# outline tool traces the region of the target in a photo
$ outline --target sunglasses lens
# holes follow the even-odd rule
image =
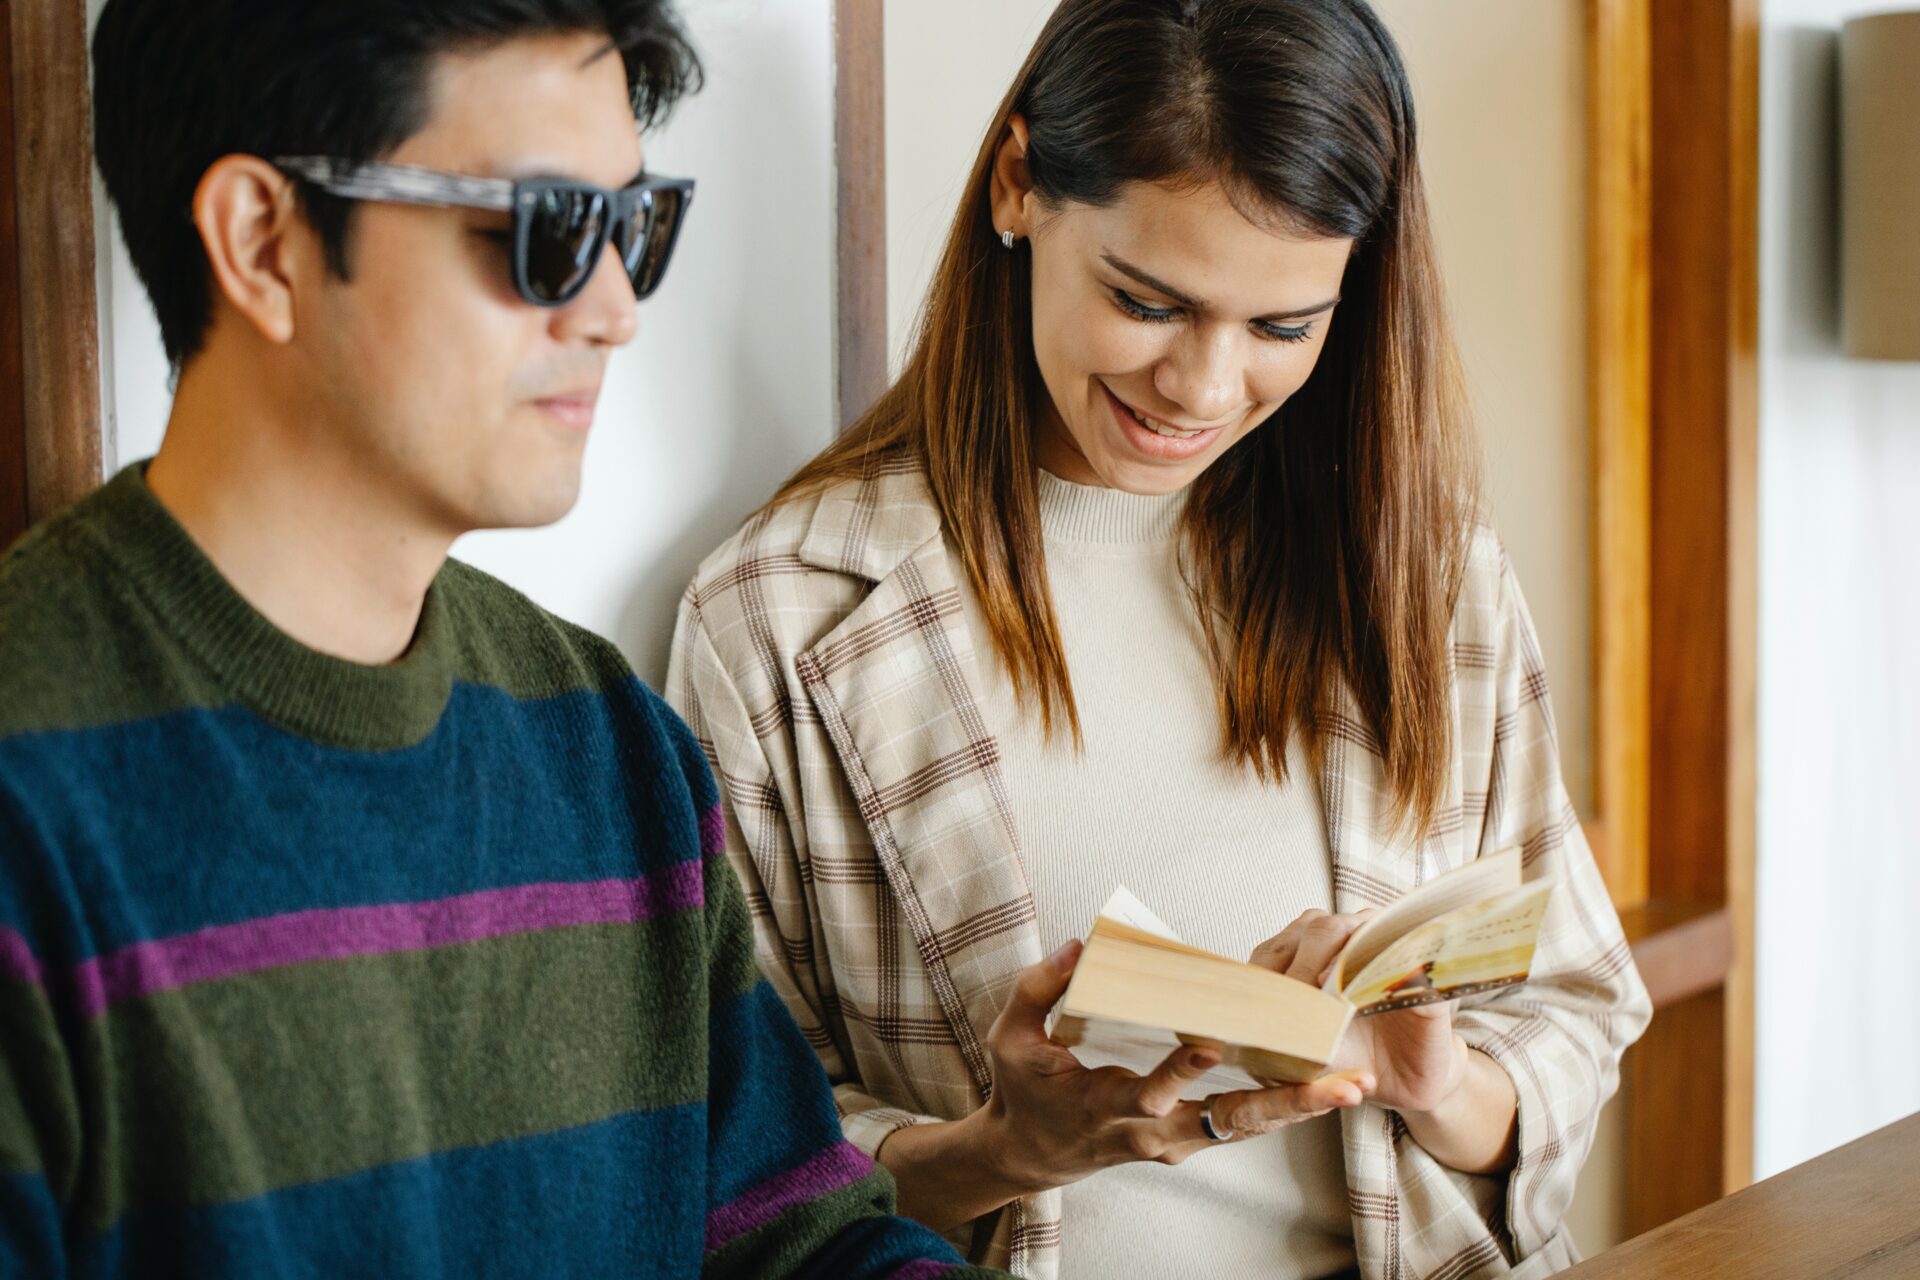
[[[686,192],[671,188],[659,188],[645,193],[646,204],[635,213],[636,231],[622,248],[625,264],[637,298],[645,299],[657,288],[670,259],[687,203]],[[637,234],[644,227],[644,235]]]
[[[528,287],[539,301],[550,303],[563,302],[579,291],[592,271],[605,240],[609,211],[606,197],[596,192],[554,187],[541,193],[533,206],[528,227],[526,274]]]

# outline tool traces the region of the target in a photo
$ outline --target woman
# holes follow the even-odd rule
[[[668,690],[708,747],[727,795],[727,845],[748,888],[764,965],[834,1078],[847,1136],[894,1171],[903,1209],[1021,1275],[1427,1275],[1544,1274],[1576,1257],[1560,1223],[1597,1114],[1649,1007],[1562,786],[1537,643],[1501,546],[1477,518],[1469,433],[1427,225],[1408,80],[1390,37],[1362,0],[1067,0],[1051,18],[990,126],[935,276],[906,371],[876,406],[707,561],[684,601]],[[1450,866],[1518,844],[1531,875],[1560,880],[1526,987],[1355,1022],[1336,1073],[1310,1085],[1184,1100],[1213,1055],[1178,1052],[1149,1075],[1083,1068],[1043,1032],[1096,908],[1119,881],[1164,911],[1186,939],[1315,982],[1363,913]]]

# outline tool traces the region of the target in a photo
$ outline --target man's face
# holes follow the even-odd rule
[[[585,290],[565,306],[546,310],[522,301],[512,283],[507,214],[367,202],[358,205],[348,240],[349,278],[297,299],[296,330],[304,376],[299,380],[328,430],[348,432],[355,479],[438,534],[550,523],[568,512],[578,496],[583,451],[609,354],[637,331],[636,301],[615,250],[609,245]],[[568,35],[511,41],[483,51],[443,56],[433,73],[429,123],[385,160],[454,173],[500,178],[567,177],[618,189],[635,180],[643,163],[621,59],[602,36]]]

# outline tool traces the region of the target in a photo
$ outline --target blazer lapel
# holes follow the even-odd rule
[[[976,1084],[984,1097],[991,1080],[984,1039],[1018,971],[1040,959],[1039,935],[995,737],[982,715],[974,647],[932,504],[917,474],[895,473],[837,490],[824,501],[800,557],[819,566],[869,577],[875,584],[862,603],[796,661],[797,674],[834,747],[882,868]]]

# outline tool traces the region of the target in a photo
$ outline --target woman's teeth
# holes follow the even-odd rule
[[[1129,414],[1144,427],[1163,437],[1185,440],[1195,438],[1204,433],[1197,431],[1182,431],[1147,417],[1127,406]]]

